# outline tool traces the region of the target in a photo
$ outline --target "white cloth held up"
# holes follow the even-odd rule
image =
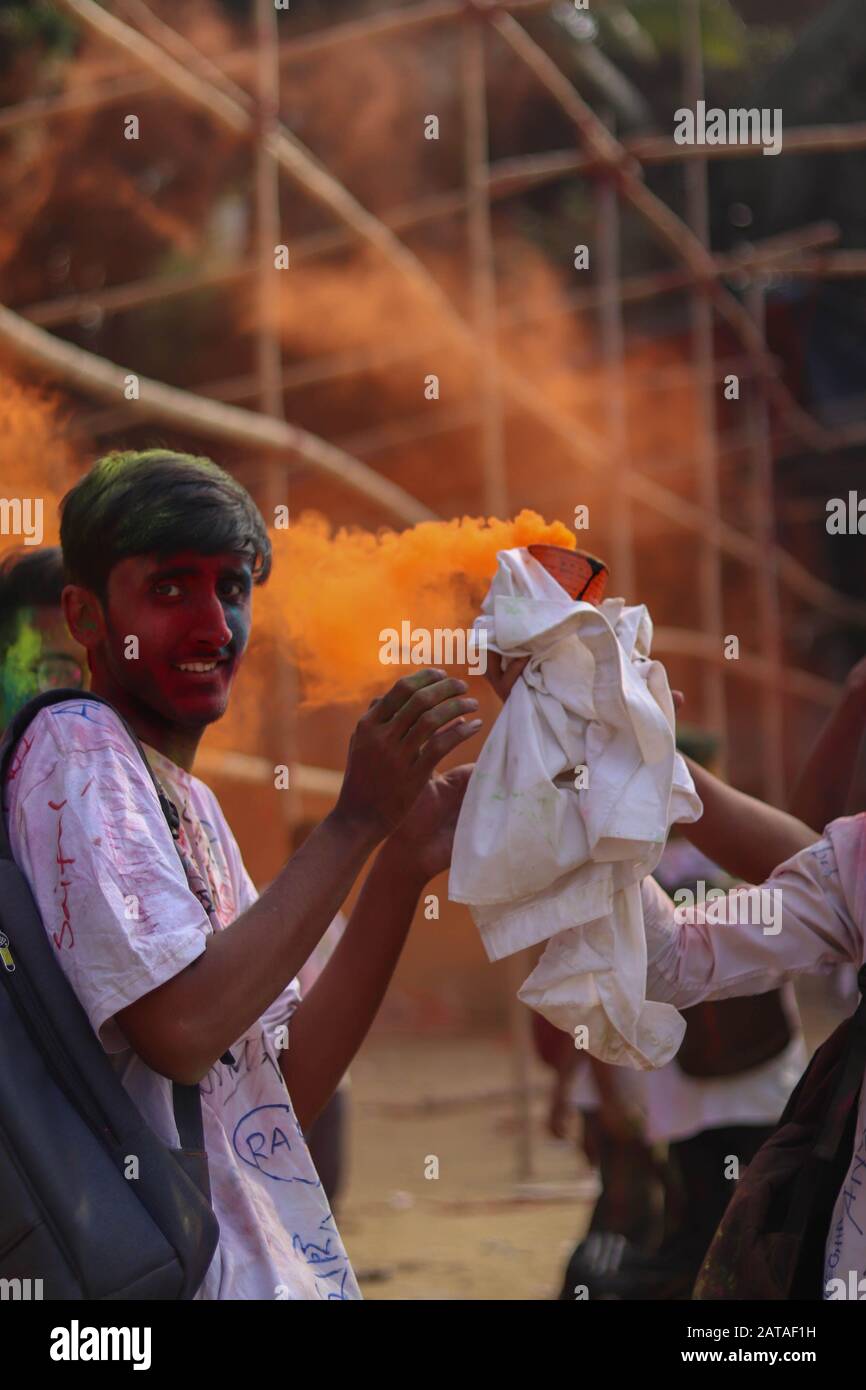
[[[469,783],[456,830],[449,883],[449,898],[469,905],[491,960],[551,939],[543,956],[518,995],[565,1032],[586,1024],[589,1052],[603,1060],[644,1068],[662,1065],[677,1051],[686,1025],[674,1007],[645,1001],[646,955],[639,883],[656,865],[672,823],[699,819],[702,808],[685,765],[675,750],[673,705],[664,667],[648,658],[653,628],[645,606],[627,607],[622,599],[606,599],[600,606],[574,601],[537,561],[523,548],[500,552],[498,569],[474,626],[486,633],[487,647],[507,658],[531,657],[489,735]],[[586,787],[575,790],[575,768],[586,767]]]

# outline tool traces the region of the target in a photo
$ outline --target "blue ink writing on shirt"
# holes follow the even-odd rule
[[[55,716],[66,715],[72,715],[83,718],[88,722],[95,724],[101,727],[110,727],[101,720],[94,717],[93,713],[94,705],[89,702],[85,702],[79,707],[72,707],[61,705],[53,709],[52,712]]]
[[[299,1233],[293,1233],[292,1245],[295,1252],[301,1255],[312,1268],[317,1279],[335,1281],[328,1290],[326,1297],[328,1301],[347,1301],[345,1287],[348,1274],[348,1261],[344,1251],[339,1248],[332,1250],[332,1239],[336,1238],[332,1214],[329,1212],[320,1223],[319,1230],[328,1233],[323,1243],[318,1243],[314,1240],[305,1242]]]
[[[290,1106],[278,1104],[260,1106],[246,1113],[236,1125],[232,1138],[233,1147],[241,1161],[257,1170],[269,1179],[286,1182],[305,1181],[292,1170],[295,1166],[291,1158],[292,1146],[285,1132],[292,1127],[292,1112]]]

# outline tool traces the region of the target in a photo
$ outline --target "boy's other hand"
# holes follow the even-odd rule
[[[377,838],[384,838],[400,825],[425,787],[436,765],[454,748],[479,731],[481,719],[464,720],[463,716],[477,710],[478,701],[464,694],[469,688],[464,680],[447,677],[442,670],[427,668],[399,679],[383,697],[373,701],[366,714],[362,716],[351,739],[345,776],[335,811],[338,816],[366,824]]]
[[[493,652],[488,652],[487,668],[485,674],[488,681],[500,699],[504,703],[514,685],[528,663],[529,657],[509,659],[507,669],[503,671],[503,660],[499,653]]]
[[[425,883],[450,866],[454,835],[460,810],[474,765],[465,764],[441,774],[434,774],[429,780],[406,817],[388,841],[388,845],[399,853],[401,861],[415,867]]]

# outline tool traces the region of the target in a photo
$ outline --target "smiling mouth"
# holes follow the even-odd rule
[[[213,672],[221,665],[225,664],[225,660],[214,660],[210,661],[201,661],[180,663],[176,664],[176,669],[189,673],[200,673],[204,674]]]

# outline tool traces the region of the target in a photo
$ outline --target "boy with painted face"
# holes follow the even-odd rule
[[[199,1083],[214,1209],[220,1225],[220,1245],[197,1297],[204,1299],[347,1299],[360,1293],[302,1135],[332,1094],[376,1014],[426,880],[446,866],[468,768],[435,776],[435,765],[480,726],[461,717],[477,707],[463,683],[428,669],[398,681],[358,722],[337,804],[258,899],[214,794],[191,773],[203,729],[223,715],[250,630],[253,587],[267,579],[272,555],[263,519],[244,488],[210,461],[156,450],[101,459],[63,500],[61,536],[69,583],[62,598],[70,630],[87,650],[93,689],[123,713],[143,742],[151,766],[180,812],[180,847],[196,890],[193,894],[153,789],[133,745],[110,709],[73,699],[38,714],[5,792],[14,856],[28,879],[58,958],[134,1102],[167,1144],[178,1146],[170,1082]],[[341,943],[302,1003],[294,979],[332,920],[369,855],[380,847]]]
[[[70,635],[61,607],[61,596],[64,585],[62,554],[58,547],[28,548],[11,551],[0,560],[0,734],[19,708],[35,695],[51,688],[65,687],[82,688],[86,677],[85,654]]]

